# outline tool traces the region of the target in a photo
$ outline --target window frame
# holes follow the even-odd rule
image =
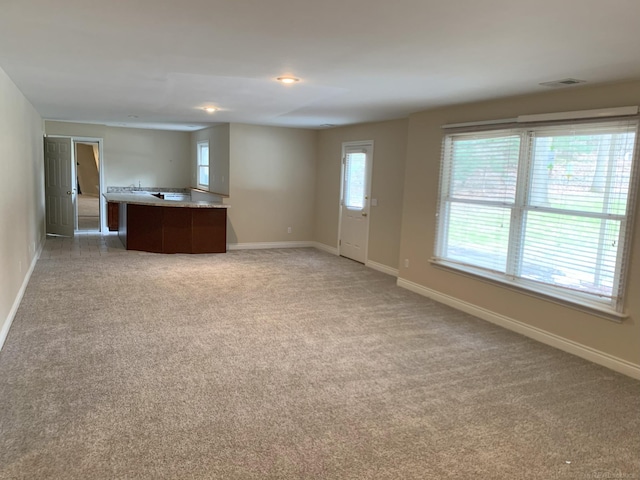
[[[210,147],[208,139],[203,141],[198,141],[196,144],[196,183],[197,187],[203,189],[208,190],[210,185],[211,174],[210,169]],[[201,182],[201,170],[207,168],[207,177],[209,180],[206,184]],[[206,163],[203,163],[202,148],[206,146],[207,150],[207,154]]]
[[[537,206],[531,201],[533,176],[535,168],[533,153],[533,138],[536,133],[565,132],[575,128],[575,136],[589,135],[589,128],[607,125],[614,125],[622,119],[593,119],[577,122],[555,122],[544,124],[485,125],[479,128],[463,129],[458,128],[451,132],[445,132],[443,138],[434,253],[430,261],[435,266],[500,285],[534,297],[539,297],[609,319],[619,321],[626,317],[623,311],[625,299],[625,289],[629,258],[631,251],[631,236],[636,213],[640,171],[639,146],[639,128],[638,115],[621,121],[631,126],[619,129],[635,133],[626,209],[623,215]],[[582,216],[601,219],[615,217],[620,226],[614,282],[610,301],[603,301],[595,294],[564,288],[560,285],[547,284],[521,277],[526,228],[526,215],[532,211],[568,215],[577,212]],[[468,136],[478,138],[493,138],[517,133],[520,137],[514,198],[512,202],[465,199],[453,199],[452,191],[453,156],[452,151],[454,139]],[[449,225],[451,205],[456,203],[488,205],[506,208],[510,216],[505,271],[498,271],[444,257],[449,239]],[[598,249],[603,247],[601,240]]]

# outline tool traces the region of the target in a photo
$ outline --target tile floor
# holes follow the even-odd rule
[[[78,231],[73,238],[52,236],[47,236],[43,249],[39,258],[44,259],[72,257],[93,256],[139,253],[140,252],[128,252],[119,239],[116,232],[102,234],[98,232],[90,232]]]

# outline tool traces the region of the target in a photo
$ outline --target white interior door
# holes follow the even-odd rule
[[[373,147],[371,143],[353,144],[343,144],[343,164],[341,212],[339,251],[340,255],[365,264],[367,256],[367,248],[369,225],[369,207],[372,154]]]
[[[45,178],[46,233],[73,237],[75,222],[75,189],[71,142],[71,138],[56,138],[46,137],[44,146]]]

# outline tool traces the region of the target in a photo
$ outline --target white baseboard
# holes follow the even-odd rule
[[[397,285],[424,296],[505,328],[516,332],[543,343],[575,355],[633,378],[640,380],[640,366],[598,350],[570,340],[511,318],[458,299],[407,280],[398,277]]]
[[[294,241],[290,242],[266,242],[244,243],[231,243],[227,245],[228,250],[262,249],[270,249],[293,248],[298,248],[313,247],[315,246],[314,242],[308,241]]]
[[[296,241],[294,242],[265,242],[243,243],[229,243],[227,246],[228,250],[259,249],[301,248],[313,247],[326,252],[337,256],[339,254],[338,249],[318,242],[308,241]]]
[[[44,246],[44,241],[41,241],[37,251],[32,259],[29,269],[23,280],[23,282],[17,294],[11,309],[0,330],[0,350],[2,349],[14,319],[23,297],[33,271]]]
[[[313,246],[318,249],[337,256],[339,253],[338,248],[329,246],[325,244],[317,242],[313,242]]]
[[[389,275],[396,277],[399,275],[399,270],[371,260],[367,260],[365,263],[365,266]],[[317,242],[314,242],[313,246],[318,249],[337,256],[340,254],[338,248],[329,246],[325,244]]]
[[[396,277],[399,275],[399,270],[385,265],[380,263],[369,260],[365,261],[365,266],[389,275]]]

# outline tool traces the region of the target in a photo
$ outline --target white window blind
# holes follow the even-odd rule
[[[634,160],[637,120],[620,120],[573,125],[544,126],[447,135],[443,143],[438,226],[434,262],[479,274],[537,292],[581,304],[621,313],[623,305],[625,268],[628,262],[628,232],[633,214],[636,170]]]

